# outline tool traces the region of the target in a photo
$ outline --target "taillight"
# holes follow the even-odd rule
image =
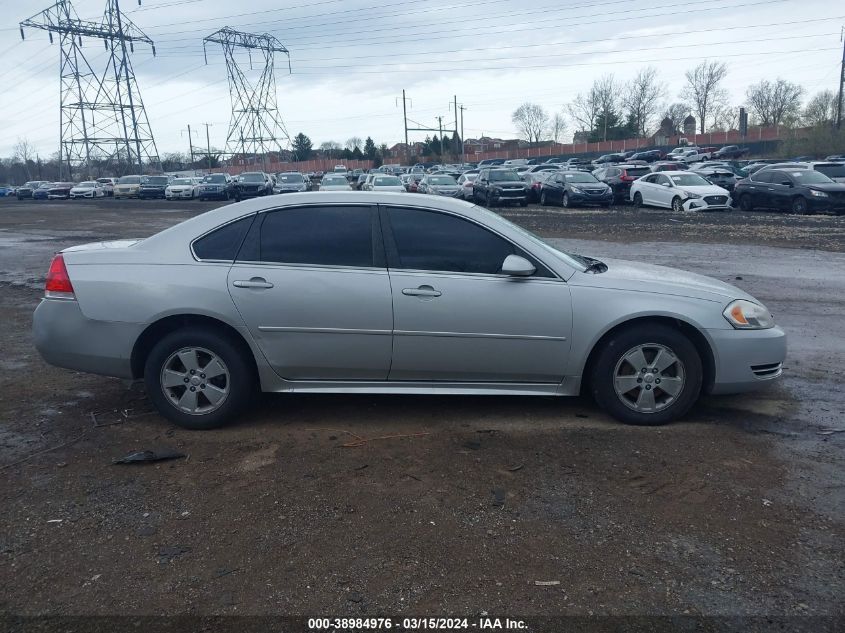
[[[52,298],[75,299],[74,290],[70,280],[64,260],[63,255],[60,253],[53,258],[46,278],[45,289],[45,297]]]

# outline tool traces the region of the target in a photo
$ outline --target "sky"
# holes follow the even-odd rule
[[[686,71],[704,59],[725,61],[730,69],[725,84],[734,105],[741,106],[747,86],[760,80],[781,78],[804,85],[807,98],[821,89],[837,89],[842,48],[839,31],[845,23],[845,5],[829,0],[672,0],[660,3],[638,0],[538,0],[529,3],[510,0],[251,0],[248,4],[221,0],[144,0],[141,7],[133,0],[122,0],[121,11],[156,43],[155,58],[147,45],[138,45],[131,57],[160,156],[168,152],[188,152],[187,125],[192,126],[195,146],[205,146],[205,122],[213,146],[224,147],[231,110],[225,63],[221,47],[210,45],[204,59],[202,38],[223,27],[274,35],[290,50],[291,75],[284,55],[275,57],[278,106],[291,136],[303,131],[317,145],[328,140],[342,143],[355,136],[391,145],[404,139],[401,94],[406,89],[410,127],[436,127],[440,115],[446,128],[454,129],[453,98],[464,107],[464,136],[518,137],[510,114],[526,101],[540,104],[551,114],[560,111],[598,77],[611,73],[622,83],[646,66],[655,66],[671,100],[677,102]],[[0,29],[0,157],[11,157],[16,139],[26,138],[43,157],[56,152],[59,134],[59,45],[50,43],[45,31],[28,29],[22,42],[17,23],[47,8],[49,0],[0,0],[0,11],[5,18]],[[98,19],[106,0],[76,0],[73,5],[81,19]],[[94,66],[105,59],[100,40],[82,43]],[[410,141],[423,140],[426,132],[411,132]],[[576,128],[570,122],[566,140]],[[246,55],[241,66],[250,67]]]

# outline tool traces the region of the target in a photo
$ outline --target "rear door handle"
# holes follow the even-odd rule
[[[232,285],[239,288],[249,288],[266,289],[273,288],[273,284],[260,277],[254,277],[249,280],[236,280],[232,282]]]
[[[439,297],[442,293],[430,286],[427,285],[423,285],[417,288],[407,288],[402,290],[402,294],[407,296],[430,297]]]

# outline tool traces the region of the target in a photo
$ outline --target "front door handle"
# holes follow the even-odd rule
[[[441,292],[428,285],[423,285],[417,288],[407,288],[402,290],[402,294],[407,296],[428,297],[437,297],[441,296]]]
[[[239,288],[251,288],[266,289],[273,288],[273,284],[260,277],[253,277],[248,280],[237,280],[232,282],[232,285]]]

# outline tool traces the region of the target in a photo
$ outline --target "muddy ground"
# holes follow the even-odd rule
[[[777,386],[754,395],[706,398],[683,422],[656,429],[617,425],[587,399],[375,396],[266,395],[236,427],[210,432],[184,432],[152,413],[142,393],[113,380],[48,367],[31,345],[29,327],[52,252],[73,244],[101,239],[145,236],[215,205],[144,201],[0,202],[0,614],[134,614],[469,615],[484,612],[502,615],[612,614],[803,615],[841,613],[845,576],[845,400],[841,387],[845,349],[845,218],[762,214],[676,215],[666,211],[525,209],[501,210],[510,218],[576,252],[669,264],[736,283],[767,303],[791,338],[786,374]],[[186,459],[139,466],[113,466],[112,459],[136,449],[171,447],[188,454]]]

